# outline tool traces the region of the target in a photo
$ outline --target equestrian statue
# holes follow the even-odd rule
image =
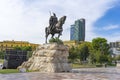
[[[54,12],[52,17],[51,15],[49,21],[49,26],[45,28],[45,30],[46,36],[45,34],[46,39],[46,43],[47,43],[47,39],[49,34],[53,35],[50,37],[53,38],[55,34],[58,34],[58,39],[62,34],[63,28],[62,27],[66,19],[66,16],[61,17],[58,21],[58,18],[57,18],[55,13]]]

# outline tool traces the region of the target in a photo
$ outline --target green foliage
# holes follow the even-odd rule
[[[110,55],[101,54],[101,51],[97,50],[99,51],[94,50],[94,52],[90,54],[89,58],[89,62],[93,64],[96,63],[100,63],[101,64],[105,63],[113,61],[112,60],[112,59]]]
[[[100,64],[96,64],[96,67],[102,67],[104,65]]]
[[[23,46],[25,47],[19,47],[18,46],[14,47],[15,50],[19,50],[28,51],[32,51],[32,47],[30,46],[25,46],[27,47]]]
[[[107,43],[107,40],[104,38],[97,37],[99,38],[94,38],[92,41],[93,48],[96,50],[101,50],[101,48],[103,45],[103,44]]]
[[[0,63],[3,63],[4,61],[4,59],[0,59]]]
[[[16,69],[1,69],[0,72],[2,74],[14,73],[18,73],[19,71]]]
[[[100,54],[99,59],[99,63],[103,64],[104,63],[108,62],[108,56],[106,55]]]
[[[68,57],[72,63],[73,62],[77,59],[78,59],[78,48],[73,46],[69,49],[69,57]]]
[[[75,60],[79,60],[81,64],[81,61],[87,61],[91,64],[98,64],[103,65],[101,64],[111,63],[113,59],[112,58],[109,51],[109,45],[107,44],[107,40],[104,38],[96,38],[92,40],[92,44],[91,42],[84,42],[75,47],[71,47],[69,51],[70,55],[69,53],[69,59],[73,61],[74,63]]]
[[[117,59],[119,62],[120,58],[120,55],[116,57],[116,61]]]
[[[32,47],[31,46],[21,47],[16,46],[16,47],[13,48],[16,50],[20,50],[27,51],[27,59],[29,59],[32,55]]]
[[[86,61],[86,60],[89,55],[89,49],[87,45],[85,44],[81,44],[79,48],[79,57],[80,61]]]
[[[57,37],[55,38],[51,38],[49,41],[49,43],[52,43],[63,44],[63,41],[61,40]]]
[[[0,59],[4,59],[5,52],[4,51],[0,51]]]
[[[112,63],[112,61],[115,61],[114,58],[113,59],[111,55],[107,55],[108,63]]]
[[[91,52],[88,58],[89,63],[91,64],[92,63],[93,64],[97,62],[95,52]]]
[[[19,73],[19,70],[17,69],[1,69],[0,72],[0,74],[8,74],[15,73]],[[34,72],[36,71],[26,70],[26,72]]]
[[[111,58],[112,59],[110,55],[109,49],[109,45],[107,44],[107,40],[105,38],[101,38],[100,37],[93,39],[92,42],[93,49],[90,54],[89,59],[91,63],[98,63],[102,64],[107,62],[111,62]]]
[[[107,45],[107,40],[105,38],[101,38],[99,37],[92,40],[92,45],[94,49],[94,50],[99,51],[97,50],[101,51],[102,54],[109,54],[109,48],[110,48],[108,44]]]
[[[79,45],[77,46],[72,46],[69,50],[69,59],[71,59],[73,63],[75,60],[79,60],[80,64],[82,61],[86,61],[89,55],[91,50],[89,49],[93,49],[91,47],[91,43],[89,42],[84,42]]]
[[[78,63],[73,63],[72,66],[72,68],[95,68],[97,66],[95,65],[91,64],[93,65],[89,64],[82,64],[82,65]]]

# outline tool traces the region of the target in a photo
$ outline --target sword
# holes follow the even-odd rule
[[[50,15],[51,17],[51,11],[49,11]]]

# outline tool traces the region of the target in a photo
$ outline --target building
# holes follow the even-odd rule
[[[112,47],[116,48],[120,48],[120,41],[115,41],[117,42],[110,42],[110,47],[111,47],[114,48]]]
[[[31,46],[33,51],[34,50],[35,50],[38,45],[39,47],[39,44],[30,43],[26,41],[13,41],[15,40],[10,41],[6,40],[7,41],[1,41],[0,44],[0,51],[3,51],[7,49],[12,49],[17,46],[18,47],[20,47]]]
[[[84,42],[82,41],[71,40],[69,41],[63,41],[64,45],[68,46],[69,48],[73,46],[77,46],[81,44],[82,43]]]
[[[77,45],[77,41],[73,40],[69,41],[65,41],[63,42],[64,44],[65,45],[69,47],[71,47]]]
[[[120,55],[120,41],[115,41],[117,42],[110,42],[109,46],[110,44],[110,47],[111,53],[116,55]]]
[[[75,39],[74,36],[71,35],[74,35],[75,31],[75,25],[71,25],[70,34],[70,40],[74,40]]]
[[[76,20],[74,24],[72,26],[71,24],[70,33],[70,40],[83,41],[85,41],[85,19],[81,18],[83,19]]]
[[[4,60],[3,67],[3,69],[15,69],[19,66],[25,61],[27,61],[27,51],[20,50],[6,49]]]

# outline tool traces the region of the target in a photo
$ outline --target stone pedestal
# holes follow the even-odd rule
[[[39,46],[36,50],[35,52],[34,50],[32,57],[26,62],[25,62],[20,66],[17,68],[25,68],[29,70],[35,71],[46,72],[67,72],[71,70],[71,67],[69,63],[68,65],[68,55],[69,57],[68,47],[64,46],[66,45],[62,45],[54,43],[52,44],[45,44],[41,46]]]

